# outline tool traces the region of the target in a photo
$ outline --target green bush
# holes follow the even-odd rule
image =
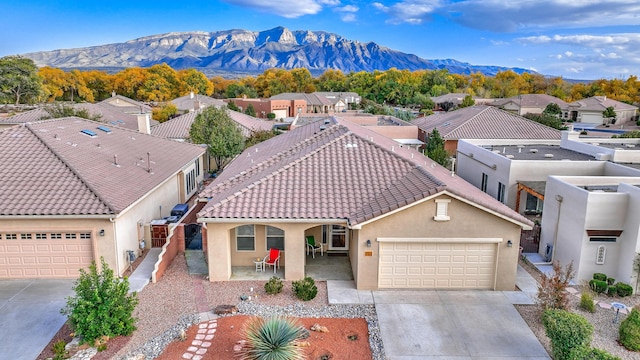
[[[551,339],[552,355],[553,359],[568,359],[572,349],[584,346],[589,346],[594,327],[583,317],[577,314],[565,310],[551,309],[543,311],[542,320],[546,334]]]
[[[292,284],[293,290],[296,296],[300,299],[304,301],[308,301],[314,299],[317,294],[318,290],[315,284],[315,281],[310,277],[306,277],[299,281],[294,281]]]
[[[271,294],[271,295],[280,293],[283,289],[283,283],[281,279],[275,276],[272,276],[265,285],[264,287],[267,294]]]
[[[53,344],[53,349],[54,355],[53,360],[62,360],[68,358],[68,354],[66,350],[66,344],[64,340],[59,340]]]
[[[617,287],[616,285],[612,285],[607,288],[607,295],[612,296],[616,296],[617,294]]]
[[[581,294],[581,298],[579,307],[582,309],[591,313],[595,313],[595,306],[594,302],[593,297],[589,292],[584,292]]]
[[[633,292],[633,287],[628,284],[620,282],[619,281],[616,285],[617,291],[618,296],[622,297],[631,296]]]
[[[606,274],[602,273],[594,273],[593,275],[593,279],[603,281],[607,281],[608,277]]]
[[[619,332],[619,340],[622,345],[629,350],[634,351],[640,351],[640,312],[635,308],[633,308],[630,313],[625,320],[624,319],[620,325]]]
[[[589,281],[589,285],[590,289],[599,294],[603,293],[607,290],[608,286],[606,281],[593,279]]]
[[[607,284],[610,285],[614,285],[615,281],[615,278],[607,278]]]
[[[300,360],[304,359],[303,348],[296,346],[294,341],[300,337],[304,329],[298,322],[293,319],[279,316],[275,316],[268,319],[257,317],[253,318],[246,323],[243,331],[246,343],[239,355],[241,360],[260,360],[264,359],[283,360]]]
[[[129,285],[127,277],[121,280],[116,277],[103,258],[101,256],[101,272],[98,271],[95,261],[90,265],[88,272],[80,268],[80,276],[76,281],[74,286],[75,296],[67,298],[66,306],[60,312],[67,315],[72,329],[80,337],[82,343],[94,343],[96,339],[106,336],[112,338],[120,335],[128,336],[136,329],[135,324],[136,319],[131,315],[138,303],[136,292],[129,294]]]
[[[587,346],[583,346],[572,349],[567,360],[620,360],[620,358],[609,353],[603,350],[598,349]]]

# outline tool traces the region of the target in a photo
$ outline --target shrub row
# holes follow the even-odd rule
[[[317,294],[318,290],[314,280],[310,277],[305,277],[304,279],[297,281],[292,282],[293,291],[298,298],[304,301],[309,301],[315,298]],[[271,295],[276,294],[282,292],[284,286],[282,280],[274,275],[264,286],[266,293]]]
[[[606,293],[607,295],[614,296],[616,295],[622,297],[630,296],[633,292],[633,288],[628,284],[620,282],[616,283],[614,278],[609,278],[606,274],[600,273],[594,273],[593,279],[589,281],[589,285],[590,289],[599,294]]]

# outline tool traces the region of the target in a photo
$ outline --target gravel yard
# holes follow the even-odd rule
[[[590,346],[607,351],[608,352],[623,359],[640,359],[640,353],[629,351],[617,343],[619,325],[627,316],[621,312],[617,323],[613,323],[615,313],[613,309],[605,309],[596,305],[596,313],[590,313],[579,309],[581,286],[574,286],[578,293],[574,295],[570,295],[570,311],[578,314],[586,318],[594,326],[593,338]],[[535,305],[517,305],[516,308],[545,348],[547,352],[551,353],[550,341],[547,337],[543,326],[540,320],[540,309]],[[594,296],[594,300],[605,303],[619,302],[624,304],[631,308],[640,304],[640,297],[636,295],[623,298],[600,295]],[[539,272],[531,266],[525,263],[521,262],[522,266],[538,280],[541,276]]]

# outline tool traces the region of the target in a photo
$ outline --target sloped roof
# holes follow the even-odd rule
[[[190,110],[194,109],[195,101],[199,101],[200,105],[204,107],[209,106],[213,106],[222,107],[227,105],[224,101],[217,99],[212,98],[208,96],[199,94],[191,94],[190,94],[171,100],[171,103],[175,105],[179,110]]]
[[[351,225],[358,224],[435,194],[446,191],[479,204],[502,214],[506,217],[522,224],[529,224],[526,219],[458,177],[452,177],[448,171],[416,151],[401,147],[392,140],[355,124],[336,118],[328,118],[298,128],[250,148],[236,158],[200,195],[210,200],[197,217],[202,218],[251,219],[332,219],[348,220]]]
[[[37,108],[28,111],[22,112],[12,116],[5,118],[0,118],[0,124],[22,124],[24,123],[40,121],[47,118],[50,118],[50,114],[42,108]]]
[[[412,124],[429,133],[436,129],[445,140],[466,139],[561,139],[561,132],[557,130],[503,110],[490,106],[472,106],[445,113],[436,114],[414,120]]]
[[[559,105],[561,109],[567,105],[566,102],[556,97],[550,95],[544,94],[523,94],[517,96],[501,99],[497,99],[490,105],[497,106],[503,106],[509,103],[513,103],[521,107],[530,107],[545,108],[548,104],[553,103]]]
[[[68,117],[27,124],[0,131],[0,177],[4,180],[0,184],[0,215],[116,215],[175,174],[183,167],[204,153],[204,149],[195,145],[179,143],[121,128],[109,127],[102,123],[74,117]],[[92,137],[80,132],[88,129],[96,134]],[[109,129],[110,133],[99,130],[99,126]],[[151,172],[147,169],[151,159]]]
[[[201,113],[204,109],[200,109],[188,113],[167,121],[151,128],[151,133],[154,135],[167,138],[176,139],[187,139],[189,136],[189,131],[197,115]],[[274,124],[273,122],[266,121],[238,112],[231,110],[227,110],[227,112],[232,120],[233,120],[237,123],[245,137],[249,137],[253,131],[265,130],[267,131],[272,129]]]
[[[317,106],[319,105],[324,106],[328,106],[333,105],[334,102],[330,100],[323,96],[316,93],[283,93],[270,97],[270,99],[277,100],[305,100],[309,105],[313,105]]]
[[[103,105],[110,106],[122,112],[131,113],[150,113],[152,110],[150,106],[132,99],[126,97],[121,95],[113,95],[108,98],[97,103]]]
[[[636,110],[639,108],[637,106],[631,105],[608,98],[605,96],[596,96],[576,101],[568,104],[567,106],[570,110],[589,111],[603,111],[610,106],[614,107],[615,111]]]

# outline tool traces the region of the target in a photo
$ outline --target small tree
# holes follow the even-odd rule
[[[468,107],[475,105],[475,101],[471,95],[466,95],[462,101],[459,107],[461,108]]]
[[[240,108],[234,103],[236,102],[230,101],[227,104],[228,109],[235,111],[240,112]]]
[[[236,124],[227,113],[226,109],[220,109],[212,106],[207,108],[197,115],[190,129],[189,135],[192,143],[199,144],[206,144],[209,156],[214,158],[218,170],[220,170],[236,155],[242,152],[244,148],[244,138],[241,131]]]
[[[425,155],[439,164],[446,167],[450,164],[450,159],[449,155],[446,151],[444,145],[444,141],[436,128],[428,135],[427,142],[425,151]]]
[[[553,273],[549,276],[545,274],[542,275],[542,279],[538,287],[538,294],[537,303],[543,310],[550,309],[559,309],[566,310],[569,306],[569,295],[565,290],[574,276],[573,261],[563,269],[557,260],[553,264]]]
[[[562,113],[561,109],[559,105],[555,103],[549,103],[545,108],[543,112],[543,114],[545,114],[557,116],[561,114]]]
[[[254,117],[256,116],[256,112],[254,108],[253,104],[248,104],[246,108],[244,113],[247,115]]]
[[[42,90],[42,81],[38,74],[38,69],[33,60],[19,56],[8,56],[0,58],[0,95],[4,95],[13,101],[15,105],[26,101],[33,102],[37,100]]]
[[[615,124],[617,115],[613,106],[609,106],[603,111],[602,115],[605,120],[605,125],[614,124]]]
[[[166,121],[174,117],[178,112],[177,107],[172,103],[168,103],[163,106],[156,108],[152,109],[152,118],[160,122],[161,123]]]
[[[135,308],[138,303],[136,292],[129,294],[129,283],[127,278],[121,280],[116,277],[103,258],[101,256],[101,271],[98,271],[95,261],[90,265],[88,272],[80,268],[80,275],[73,288],[76,295],[67,299],[66,307],[60,312],[68,316],[72,328],[81,338],[82,343],[93,343],[102,336],[113,337],[122,335],[128,336],[136,329],[135,324],[136,319],[132,315]]]
[[[245,144],[245,149],[250,147],[259,143],[267,140],[278,135],[279,134],[274,131],[270,130],[256,130],[252,131],[250,136],[246,139]]]
[[[438,103],[438,105],[443,111],[448,112],[451,110],[452,110],[455,108],[455,104],[454,103],[450,101],[445,101],[447,102]]]
[[[44,109],[49,114],[51,118],[57,118],[68,117],[73,116],[96,121],[101,121],[102,115],[98,114],[94,115],[90,114],[87,109],[78,108],[60,103],[55,104],[46,106]]]

